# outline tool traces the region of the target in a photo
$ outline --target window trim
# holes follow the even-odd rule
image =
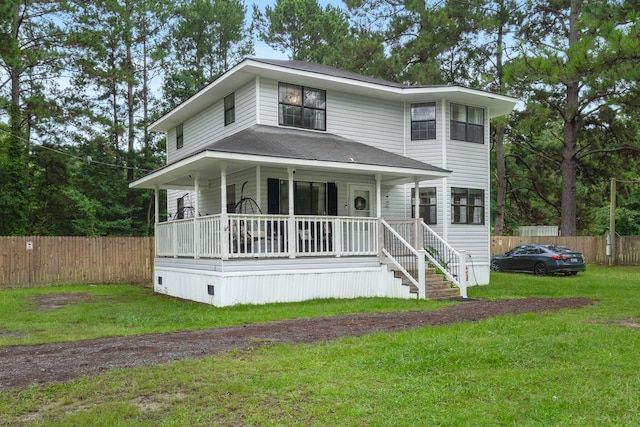
[[[183,148],[184,144],[184,127],[182,122],[181,124],[177,125],[176,128],[176,148],[177,150]]]
[[[486,201],[485,202],[486,193],[484,189],[471,188],[451,187],[451,224],[474,225],[485,225]],[[454,193],[465,193],[465,197],[457,203],[455,198]],[[472,197],[474,192],[480,194],[479,200],[481,201],[481,205],[472,204],[473,201],[478,200],[478,197]],[[475,221],[475,212],[479,209],[480,216],[480,221]],[[463,209],[465,213],[463,222],[461,212]]]
[[[418,216],[428,225],[436,225],[438,224],[437,220],[438,216],[437,207],[437,187],[432,186],[430,187],[419,187],[419,196],[421,203],[424,197],[429,197],[429,194],[433,194],[434,203],[428,203],[426,204],[420,203],[419,208],[419,213],[421,213],[422,209],[425,208],[427,213],[427,217],[420,215]],[[412,189],[411,194],[411,207],[412,217],[416,219],[415,210],[415,189]],[[433,208],[433,217],[430,215],[432,206]],[[425,196],[423,196],[423,189],[425,193]]]
[[[435,102],[425,102],[423,103],[415,103],[410,105],[410,117],[411,121],[410,134],[411,140],[433,140],[437,138],[436,134],[437,132],[437,110]],[[434,116],[433,120],[414,120],[414,107],[433,107],[433,112]],[[429,130],[427,126],[426,134],[427,133],[426,137],[414,137],[414,124],[423,123],[433,123],[433,136],[429,135]]]
[[[305,86],[282,82],[278,82],[278,121],[279,125],[283,126],[300,128],[321,131],[326,131],[327,127],[327,110],[326,105],[327,101],[326,90]],[[324,108],[319,108],[305,105],[305,92],[314,91],[322,94],[324,101]],[[281,90],[284,86],[299,89],[300,91],[300,100],[296,103],[285,102],[281,96]],[[295,108],[300,110],[299,116],[300,124],[291,124],[287,123],[283,120],[284,114],[282,114],[283,107]],[[323,117],[321,122],[321,126],[305,126],[305,116],[307,111],[322,113]]]
[[[480,144],[485,144],[485,109],[481,107],[452,103],[450,105],[450,136],[452,140],[462,141]],[[478,110],[482,113],[482,124],[471,123],[469,120],[469,109]],[[465,121],[455,120],[454,119],[453,111],[454,107],[464,108],[465,114]],[[462,138],[458,138],[459,135],[454,136],[454,125],[464,125],[464,135]],[[473,136],[477,133],[469,131],[472,128],[479,128],[482,139],[481,141],[473,140]]]
[[[223,103],[224,117],[224,125],[227,126],[235,122],[235,92],[232,93],[224,97]]]

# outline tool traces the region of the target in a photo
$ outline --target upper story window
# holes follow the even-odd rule
[[[178,149],[182,148],[184,144],[183,129],[183,124],[181,124],[176,127],[176,149]]]
[[[480,108],[455,104],[451,104],[451,139],[484,144],[484,110]]]
[[[463,188],[451,188],[452,220],[452,224],[472,224],[481,225],[485,223],[484,214],[485,209],[484,196],[484,190]]]
[[[436,103],[422,103],[420,104],[411,104],[411,139],[414,140],[436,139]]]
[[[437,224],[437,204],[436,187],[421,187],[419,190],[419,217],[427,224]],[[411,203],[412,207],[412,216],[415,217],[415,192],[412,191]]]
[[[235,93],[232,93],[224,98],[224,125],[226,126],[230,124],[235,122]]]
[[[317,130],[326,130],[326,91],[307,87],[283,83],[279,83],[279,125],[298,127]]]

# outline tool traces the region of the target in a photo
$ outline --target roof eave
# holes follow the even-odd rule
[[[284,167],[289,167],[312,170],[330,170],[334,172],[356,174],[380,174],[386,184],[398,185],[404,183],[412,183],[416,180],[423,181],[442,178],[450,176],[451,172],[446,170],[432,170],[357,163],[347,163],[331,161],[303,160],[291,158],[271,157],[260,155],[243,154],[209,151],[204,151],[161,168],[129,184],[129,188],[145,189],[164,188],[172,188],[176,184],[171,183],[195,173],[202,167],[203,163],[217,162],[219,167],[230,162],[244,165],[245,168],[252,165]]]

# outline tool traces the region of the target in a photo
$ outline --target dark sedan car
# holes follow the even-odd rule
[[[553,273],[559,273],[567,275],[573,275],[586,270],[586,263],[583,254],[571,250],[563,246],[543,244],[530,244],[515,247],[506,253],[492,256],[491,261],[491,269],[494,271],[503,271],[524,272],[533,273],[541,276]]]

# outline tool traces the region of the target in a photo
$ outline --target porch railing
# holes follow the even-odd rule
[[[296,216],[292,218],[286,215],[262,215],[228,214],[226,222],[223,227],[221,215],[213,215],[173,221],[156,224],[156,255],[163,257],[227,258],[261,258],[278,257],[378,255],[378,220],[374,218],[319,216]]]
[[[424,222],[420,221],[420,225],[422,232],[423,246],[430,263],[446,277],[449,281],[460,289],[460,294],[463,298],[467,298],[467,284],[466,251],[463,250],[457,251],[429,227]]]
[[[383,236],[384,244],[381,250],[388,260],[410,280],[412,284],[416,286],[418,290],[418,297],[423,300],[426,297],[425,276],[426,271],[425,258],[426,254],[424,250],[417,250],[404,238],[390,224],[383,220],[380,221],[383,227]]]
[[[467,297],[467,284],[466,251],[461,250],[457,251],[443,239],[432,229],[422,221],[416,222],[416,220],[412,220],[389,221],[390,226],[409,243],[415,248],[423,248],[425,252],[424,255],[428,262],[428,266],[434,267],[437,271],[441,273],[454,285],[460,289],[460,295],[465,298]],[[385,247],[389,244],[385,241]]]

